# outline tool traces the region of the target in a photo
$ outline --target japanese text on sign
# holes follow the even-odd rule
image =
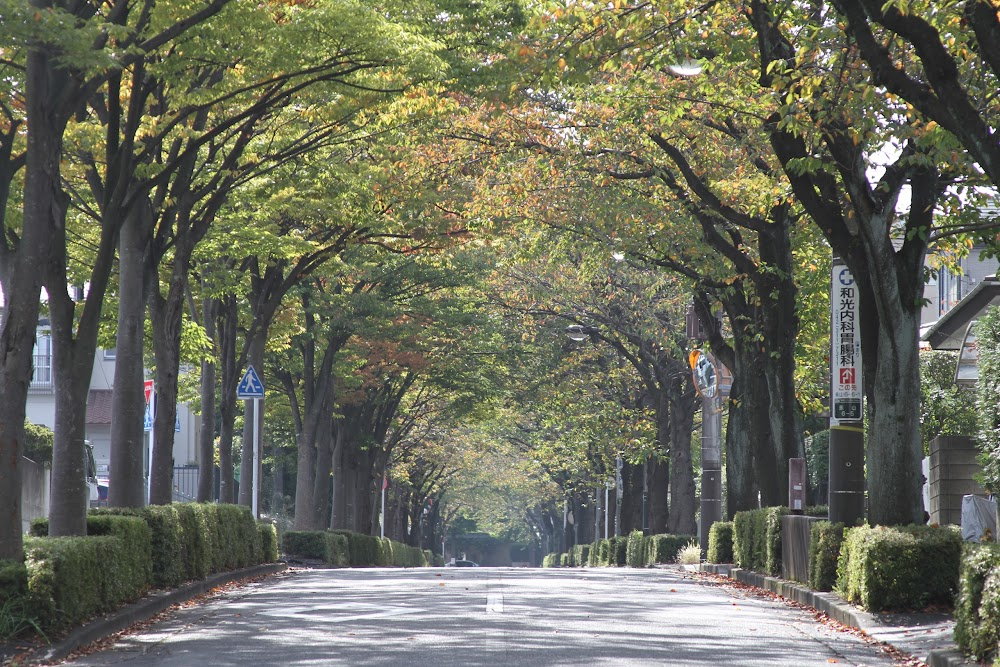
[[[834,265],[833,270],[831,300],[832,319],[831,342],[831,377],[832,381],[831,398],[831,424],[837,424],[843,421],[860,421],[862,417],[862,395],[861,348],[858,303],[858,288],[849,269],[842,265]]]

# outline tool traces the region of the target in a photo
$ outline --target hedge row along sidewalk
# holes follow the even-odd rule
[[[545,556],[542,563],[542,567],[564,567],[603,566],[618,567],[622,566],[643,567],[676,562],[678,553],[683,548],[698,541],[696,536],[663,534],[644,536],[641,531],[633,531],[630,535],[597,540],[592,544],[575,545],[570,551],[562,554],[553,552]]]
[[[88,536],[48,538],[48,522],[44,519],[33,521],[31,535],[25,539],[24,562],[0,562],[0,596],[10,617],[16,616],[21,624],[5,633],[14,636],[33,630],[47,638],[58,637],[98,615],[112,612],[156,589],[174,588],[184,582],[202,580],[212,574],[244,569],[278,560],[277,532],[273,524],[255,521],[247,506],[187,503],[131,509],[104,509],[91,511],[87,517]]]
[[[405,567],[424,567],[435,564],[435,557],[429,550],[423,551],[417,547],[412,547],[390,539],[361,534],[343,530],[326,530],[322,531],[287,531],[283,537],[283,551],[288,556],[319,560],[329,565],[343,567],[391,566]]]

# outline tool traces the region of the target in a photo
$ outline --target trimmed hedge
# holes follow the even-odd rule
[[[113,609],[140,597],[151,587],[173,587],[186,580],[199,579],[218,571],[277,560],[277,540],[274,525],[258,525],[247,507],[229,505],[183,503],[174,505],[92,510],[87,517],[88,536],[49,538],[47,518],[32,521],[31,536],[25,541],[25,587],[17,583],[19,569],[15,566],[0,566],[0,590],[18,591],[30,613],[43,631],[59,631],[81,623],[97,613]]]
[[[694,536],[687,535],[657,534],[646,538],[646,559],[648,564],[657,564],[676,563],[678,552],[692,541],[698,539]]]
[[[811,527],[809,555],[809,586],[813,589],[819,591],[831,591],[837,583],[837,575],[838,563],[844,536],[845,527],[843,523],[832,523],[828,521],[818,521],[813,523]]]
[[[28,598],[29,606],[45,632],[61,631],[78,624],[120,602],[120,591],[114,579],[123,571],[119,559],[127,559],[121,539],[113,536],[91,537],[27,537],[24,546],[28,576]]]
[[[920,610],[930,605],[951,605],[958,587],[962,545],[960,534],[955,529],[915,525],[902,527],[860,526],[846,531],[838,564],[837,592],[848,600],[859,604],[869,611],[900,610]]]
[[[0,562],[0,600],[6,600],[21,596],[27,592],[27,570],[24,562],[5,560]]]
[[[708,545],[706,557],[708,562],[717,564],[724,563],[732,563],[734,554],[733,547],[734,522],[714,522],[710,528]]]
[[[780,576],[782,563],[781,557],[782,549],[781,538],[782,534],[781,517],[791,511],[786,507],[770,507],[738,512],[734,515],[733,542],[733,561],[737,566],[772,576]],[[808,516],[825,516],[827,512],[826,506],[806,507],[804,513]]]
[[[357,534],[347,531],[288,531],[284,534],[283,543],[285,554],[322,560],[326,563],[338,566],[378,566],[423,567],[434,560],[432,553],[428,562],[428,552],[389,539]]]
[[[544,556],[542,562],[542,567],[545,568],[560,567],[560,554],[553,552]]]
[[[634,530],[625,538],[626,542],[626,564],[630,567],[645,567],[648,562],[646,550],[645,546],[646,538],[641,530]]]
[[[954,613],[955,624],[954,639],[958,647],[979,661],[994,664],[1000,644],[1000,545],[968,543],[964,546],[958,593]]]

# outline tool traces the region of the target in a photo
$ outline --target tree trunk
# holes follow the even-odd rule
[[[666,533],[672,534],[695,535],[697,530],[696,525],[696,498],[691,450],[694,415],[697,402],[697,395],[693,388],[690,373],[675,372],[669,390],[670,418],[669,422],[671,455],[670,472],[670,500],[671,504]]]
[[[219,442],[220,492],[219,502],[233,504],[236,500],[235,471],[233,453],[233,445],[235,437],[235,422],[237,410],[236,397],[236,387],[239,380],[239,371],[236,360],[238,313],[237,301],[235,295],[228,295],[223,298],[220,315],[219,342],[221,364],[220,403],[220,433]]]
[[[199,451],[199,481],[197,495],[198,502],[210,502],[214,496],[216,400],[216,365],[214,355],[209,354],[202,360],[200,393],[201,403],[201,420],[198,447]],[[218,313],[218,300],[207,296],[203,303],[202,321],[208,339],[214,342],[217,338],[216,326]]]
[[[145,438],[143,426],[146,404],[142,388],[144,380],[144,339],[145,301],[143,291],[144,257],[148,249],[148,233],[149,221],[140,207],[136,207],[127,217],[120,233],[119,246],[119,293],[116,362],[115,367],[111,435],[109,505],[113,507],[140,507],[145,504],[144,463]]]
[[[328,525],[330,520],[330,504],[332,484],[333,456],[335,448],[331,409],[327,409],[322,412],[320,426],[316,439],[316,457],[314,471],[312,476],[314,485],[312,502],[317,526],[320,527]]]
[[[173,492],[173,450],[177,404],[181,328],[183,319],[183,290],[178,301],[174,294],[175,287],[171,286],[169,299],[162,299],[158,290],[154,290],[149,302],[156,367],[155,389],[157,394],[156,413],[153,420],[154,444],[150,469],[150,504],[168,504],[172,502]]]
[[[650,534],[660,534],[668,532],[667,528],[669,519],[668,506],[670,464],[664,455],[659,453],[649,458],[649,469],[649,513],[648,522]],[[667,428],[662,441],[658,438],[658,442],[667,442],[669,428]],[[662,448],[667,449],[669,444]]]
[[[754,451],[751,412],[743,381],[735,372],[729,401],[728,422],[725,438],[726,454],[726,486],[727,512],[730,519],[738,512],[757,508],[758,504],[754,479]]]

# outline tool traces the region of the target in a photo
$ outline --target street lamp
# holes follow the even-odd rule
[[[566,327],[566,335],[571,339],[578,342],[586,340],[590,332],[590,328],[577,324],[573,324]]]

